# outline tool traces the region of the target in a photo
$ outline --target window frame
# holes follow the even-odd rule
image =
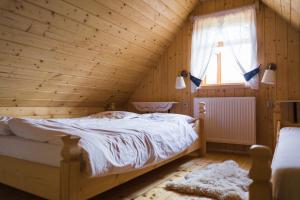
[[[230,86],[237,87],[245,87],[245,83],[244,82],[236,83],[223,83],[221,82],[222,78],[222,61],[221,63],[222,59],[222,55],[220,51],[218,54],[217,52],[217,75],[216,73],[217,79],[217,83],[215,84],[207,84],[206,81],[206,74],[205,77],[201,83],[201,87],[205,88],[228,87],[232,87]],[[224,45],[223,41],[219,41],[216,47],[224,47]]]

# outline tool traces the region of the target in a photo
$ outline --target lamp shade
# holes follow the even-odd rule
[[[275,72],[274,70],[266,69],[265,71],[262,79],[261,82],[265,84],[275,84]]]
[[[176,81],[175,88],[178,89],[182,89],[186,88],[185,82],[183,77],[182,76],[178,76],[176,77]]]

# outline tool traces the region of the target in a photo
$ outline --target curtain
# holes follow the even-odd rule
[[[200,86],[201,82],[205,75],[211,58],[215,48],[216,48],[216,39],[218,32],[218,23],[217,19],[213,16],[209,17],[205,17],[200,20],[195,20],[193,26],[192,40],[191,61],[191,69],[190,76],[191,82],[192,92],[195,92],[198,87]]]
[[[239,68],[240,72],[244,75],[245,81],[247,86],[253,89],[258,89],[259,85],[259,78],[258,76],[259,68],[257,60],[257,47],[256,24],[256,17],[255,6],[243,8],[235,12],[229,13],[225,15],[222,23],[220,27],[221,33],[223,37],[224,46],[228,46],[230,49],[236,63]]]
[[[225,48],[231,52],[231,56],[237,65],[237,69],[244,77],[247,86],[253,89],[258,89],[259,81],[258,75],[259,69],[257,61],[257,48],[256,25],[256,14],[254,6],[249,6],[223,12],[220,12],[204,16],[196,17],[194,21],[192,39],[191,70],[191,74],[190,78],[192,82],[192,92],[201,85],[201,81],[205,75],[210,60],[218,42],[222,41]]]

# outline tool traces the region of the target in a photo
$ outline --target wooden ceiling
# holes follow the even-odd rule
[[[148,71],[157,64],[162,54],[196,4],[198,0],[0,0],[0,106],[103,106],[110,102],[115,102],[119,104],[125,103]]]
[[[0,0],[0,106],[104,106],[111,102],[115,102],[120,105],[126,102],[151,68],[156,67],[162,54],[167,48],[193,8],[199,0]],[[279,13],[296,27],[300,28],[300,21],[299,16],[300,0],[261,0]]]
[[[262,2],[263,2],[272,9],[279,14],[285,19],[287,20],[295,27],[299,30],[300,30],[300,0],[262,0]]]

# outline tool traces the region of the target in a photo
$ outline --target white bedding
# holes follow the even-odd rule
[[[62,146],[38,142],[31,140],[26,139],[15,136],[0,136],[0,154],[6,156],[12,157],[25,160],[48,165],[56,167],[60,167],[61,156],[60,151],[61,153]]]
[[[100,176],[121,173],[146,166],[168,158],[184,150],[197,139],[198,135],[192,127],[187,121],[176,118],[169,119],[165,117],[139,117],[132,119],[116,119],[112,120],[108,119],[83,118],[71,119],[45,120],[29,119],[13,119],[9,121],[9,127],[14,134],[20,137],[46,144],[54,144],[51,146],[61,146],[60,136],[65,134],[81,136],[80,144],[84,150],[84,157],[85,163],[88,163],[87,170],[88,174],[92,176]]]
[[[294,128],[288,127],[286,128],[281,128],[278,143],[275,151],[272,163],[272,172],[273,194],[275,200],[300,200],[300,128]]]

